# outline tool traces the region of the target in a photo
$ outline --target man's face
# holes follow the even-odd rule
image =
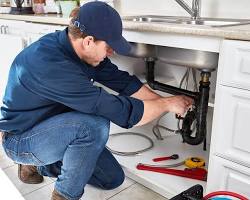
[[[86,57],[85,56],[84,61],[91,65],[95,67],[95,66],[99,65],[99,63],[103,61],[107,56],[109,56],[113,55],[114,51],[113,50],[105,41],[97,40],[98,41],[93,41],[88,45],[90,45],[87,52]]]

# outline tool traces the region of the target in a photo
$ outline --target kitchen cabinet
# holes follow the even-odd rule
[[[218,79],[220,85],[222,85],[239,88],[246,90],[250,90],[250,42],[246,41],[227,40],[223,40],[222,47],[220,55],[219,78]]]
[[[216,103],[217,108],[214,114],[213,133],[212,148],[214,148],[214,154],[221,156],[238,163],[246,166],[250,168],[250,147],[249,143],[250,139],[249,130],[250,129],[249,120],[248,116],[250,115],[250,91],[243,90],[241,89],[228,87],[219,85],[216,92],[218,93]]]
[[[249,188],[250,150],[248,143],[250,138],[248,132],[250,126],[246,118],[250,113],[250,52],[250,42],[244,41],[237,41],[227,40],[217,37],[181,34],[147,31],[125,30],[124,37],[131,42],[137,42],[165,46],[215,52],[219,52],[219,63],[215,97],[215,108],[209,108],[208,131],[212,127],[212,138],[210,144],[211,150],[203,151],[202,145],[192,146],[182,143],[180,135],[169,135],[162,141],[156,140],[152,133],[152,123],[141,127],[135,127],[128,131],[133,131],[143,133],[154,139],[155,145],[154,149],[144,153],[140,156],[126,157],[117,156],[117,158],[122,165],[126,172],[126,175],[159,193],[169,198],[193,185],[198,183],[203,185],[205,191],[210,192],[223,189],[238,192],[250,197],[247,189]],[[208,170],[208,182],[197,181],[180,177],[136,170],[136,164],[139,162],[151,163],[153,157],[171,155],[169,154],[176,153],[180,154],[180,159],[184,159],[191,156],[200,156],[209,161]],[[22,45],[16,48],[22,49],[25,45],[35,41],[44,34],[58,30],[62,30],[66,26],[39,24],[21,21],[19,21],[9,29],[9,35],[0,35],[6,47],[6,37],[19,38],[19,42],[13,42],[8,46],[12,51],[15,46]],[[132,73],[139,69],[144,67],[144,63],[142,59],[140,61],[124,57],[115,56],[113,60],[122,67],[127,62],[127,69]],[[131,147],[132,151],[145,146],[145,141],[139,139],[134,142],[137,146],[134,150],[133,141],[127,138],[117,143],[113,143],[114,147]],[[127,131],[111,123],[111,133],[122,132]],[[170,75],[175,73],[180,77],[185,68],[171,67],[175,68]],[[164,74],[158,73],[164,77],[163,83],[175,82],[173,84],[178,85],[171,77],[169,82]],[[1,45],[1,55],[6,56],[6,49]],[[176,121],[170,120],[170,128],[176,125]],[[157,69],[164,70],[163,65]],[[1,81],[1,91],[4,88]],[[1,77],[4,70],[1,68]],[[5,67],[5,73],[9,70]],[[211,72],[213,76],[217,72]],[[9,58],[8,61],[12,60],[14,58]],[[2,56],[0,61],[2,66]],[[121,64],[121,59],[125,62]],[[16,50],[15,55],[19,52]]]
[[[222,158],[218,156],[212,156],[210,160],[209,169],[209,177],[207,187],[207,191],[210,191],[209,192],[222,190],[227,191],[232,191],[240,194],[245,196],[246,197],[250,198],[250,168],[238,164],[229,160]]]
[[[211,192],[215,190],[230,190],[244,195],[250,198],[249,188],[250,188],[250,147],[249,143],[250,137],[250,127],[249,119],[250,111],[250,42],[244,41],[240,41],[224,40],[222,44],[217,79],[216,96],[215,101],[211,145],[209,168],[209,173],[207,185],[207,192]]]
[[[8,73],[12,62],[18,53],[24,48],[28,45],[35,41],[45,34],[58,30],[61,30],[65,27],[61,26],[39,25],[31,23],[27,23],[22,21],[4,20],[0,20],[0,25],[1,29],[0,36],[0,77],[1,75],[0,84],[0,100],[3,97],[8,77]],[[1,101],[0,105],[2,104],[2,100]]]
[[[34,42],[46,34],[57,31],[62,30],[66,27],[65,26],[57,25],[48,25],[42,24],[30,23],[26,23],[26,27],[25,31],[27,38],[28,45]]]
[[[0,45],[1,43],[0,50],[0,77],[1,75],[0,82],[0,105],[2,105],[2,98],[4,94],[5,89],[8,77],[9,69],[11,65],[11,64],[18,53],[25,47],[27,42],[24,34],[22,30],[25,23],[25,22],[14,21],[6,20],[0,20],[0,25],[1,29],[0,36]]]
[[[24,38],[20,36],[11,35],[7,34],[0,34],[0,45],[1,43],[0,50],[0,95],[0,100],[1,98],[0,106],[2,103],[2,97],[3,97],[6,85],[7,82],[9,69],[13,60],[18,53],[24,48]]]

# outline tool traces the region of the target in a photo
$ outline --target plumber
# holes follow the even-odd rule
[[[109,134],[110,121],[124,128],[143,125],[155,119],[165,112],[171,112],[182,115],[186,112],[193,102],[190,98],[183,96],[162,97],[153,92],[141,83],[138,78],[118,69],[108,58],[115,52],[126,56],[130,49],[130,45],[122,36],[122,24],[120,16],[112,7],[103,2],[95,1],[83,5],[72,13],[72,19],[69,25],[65,30],[52,33],[46,35],[23,50],[14,60],[10,69],[8,81],[1,109],[0,126],[3,146],[7,155],[18,164],[18,175],[21,181],[32,184],[43,182],[43,176],[57,177],[51,199],[56,200],[75,200],[80,199],[84,192],[84,186],[88,184],[107,190],[115,188],[122,184],[124,180],[124,173],[121,167],[114,157],[105,147]],[[119,95],[110,94],[100,87],[95,86],[92,82],[98,82],[119,93]]]

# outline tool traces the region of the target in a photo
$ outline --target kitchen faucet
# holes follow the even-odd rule
[[[187,3],[182,0],[175,0],[176,2],[190,14],[192,19],[194,20],[198,20],[200,19],[201,5],[201,0],[192,0],[192,8],[190,8],[190,7]]]

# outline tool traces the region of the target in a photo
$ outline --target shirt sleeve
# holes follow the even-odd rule
[[[142,117],[144,109],[144,105],[142,101],[131,97],[113,95],[108,93],[103,89],[94,85],[84,73],[76,69],[76,67],[69,63],[64,63],[60,65],[60,69],[43,74],[43,72],[35,74],[24,73],[22,81],[25,86],[34,93],[55,102],[60,103],[77,111],[84,113],[93,114],[105,117],[114,123],[124,128],[130,128],[139,122]],[[49,64],[45,67],[50,67]]]
[[[143,85],[143,83],[135,76],[129,75],[129,73],[124,71],[119,70],[117,66],[115,64],[111,63],[110,59],[106,58],[105,59],[99,66],[94,69],[96,70],[95,77],[95,81],[96,81],[117,92],[121,95],[130,96],[140,89]]]

